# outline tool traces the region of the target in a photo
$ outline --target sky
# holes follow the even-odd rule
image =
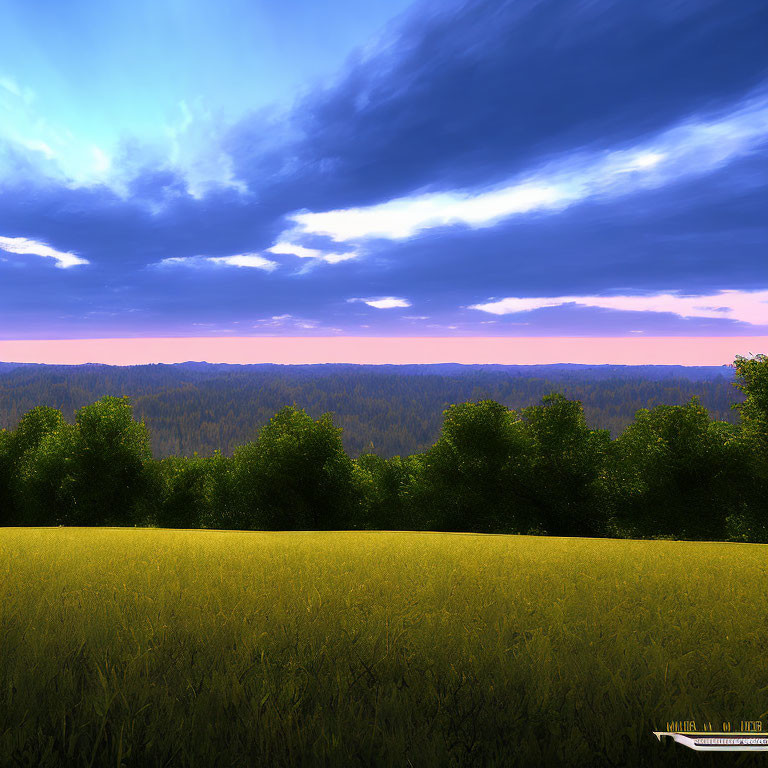
[[[426,361],[437,337],[443,359],[461,361],[474,344],[499,363],[500,339],[526,339],[520,351],[552,339],[552,362],[618,362],[624,348],[678,350],[681,363],[687,349],[750,349],[768,338],[768,8],[764,0],[492,0],[407,2],[403,0],[247,0],[114,3],[0,0],[0,358],[27,347],[48,360],[55,349],[32,341],[71,339],[87,358],[89,339],[184,339],[193,359],[225,355],[224,339],[282,340],[328,361],[343,353],[394,360],[399,338]],[[174,345],[144,344],[149,360],[169,359]]]

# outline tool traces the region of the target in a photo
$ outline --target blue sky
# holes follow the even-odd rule
[[[0,339],[28,339],[165,336],[758,336],[768,334],[768,8],[762,0],[646,0],[417,2],[330,0],[105,3],[0,1]]]

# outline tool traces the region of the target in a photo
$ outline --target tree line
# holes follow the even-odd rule
[[[254,440],[236,448],[231,455],[153,458],[146,422],[134,419],[130,398],[107,396],[77,410],[74,423],[67,422],[59,409],[41,405],[25,413],[14,430],[0,430],[0,525],[135,525],[274,530],[399,529],[589,536],[659,537],[768,542],[768,357],[737,358],[735,385],[743,397],[734,407],[740,418],[736,424],[714,419],[695,397],[684,405],[662,405],[638,410],[632,422],[614,440],[608,430],[588,427],[582,404],[558,392],[543,396],[539,404],[513,409],[488,398],[448,406],[437,440],[423,452],[386,458],[369,452],[352,459],[343,446],[342,431],[327,413],[314,418],[296,405],[285,406],[260,429]]]
[[[615,438],[628,426],[636,410],[661,404],[684,405],[694,394],[717,420],[736,421],[736,414],[729,407],[733,400],[732,369],[703,369],[699,371],[675,367],[441,366],[193,366],[153,365],[124,367],[92,366],[19,366],[4,373],[0,366],[0,428],[15,428],[23,415],[35,406],[46,405],[62,411],[65,419],[71,421],[76,411],[104,395],[130,395],[136,417],[148,424],[153,455],[158,458],[175,455],[211,456],[217,449],[227,456],[252,437],[282,407],[299,402],[313,418],[333,411],[335,423],[343,428],[342,439],[346,450],[353,458],[367,452],[386,457],[424,452],[440,435],[443,411],[452,403],[490,398],[514,410],[537,403],[552,390],[582,402],[587,423],[593,428],[608,429]]]

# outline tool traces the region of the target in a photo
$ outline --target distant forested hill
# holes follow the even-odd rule
[[[257,430],[283,406],[294,403],[315,417],[326,411],[334,411],[336,423],[344,428],[344,444],[353,457],[367,450],[384,456],[412,454],[434,443],[442,421],[442,412],[450,403],[491,398],[513,409],[535,403],[552,390],[582,401],[589,426],[611,429],[615,437],[629,423],[637,409],[661,404],[680,405],[696,394],[715,419],[736,421],[730,405],[741,397],[731,384],[734,369],[673,366],[584,366],[580,365],[512,366],[415,365],[399,366],[311,365],[303,366],[257,365],[246,366],[199,363],[118,367],[99,365],[64,366],[0,364],[0,427],[14,427],[22,415],[39,404],[57,407],[70,421],[75,410],[105,395],[130,395],[137,418],[144,418],[150,428],[155,456],[209,454],[218,447],[226,454],[254,437]]]

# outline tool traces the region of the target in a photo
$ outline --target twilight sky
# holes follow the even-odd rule
[[[763,0],[491,0],[415,2],[403,0],[177,0],[106,3],[93,0],[0,0],[0,340],[234,336],[723,337],[768,336],[768,4]]]

